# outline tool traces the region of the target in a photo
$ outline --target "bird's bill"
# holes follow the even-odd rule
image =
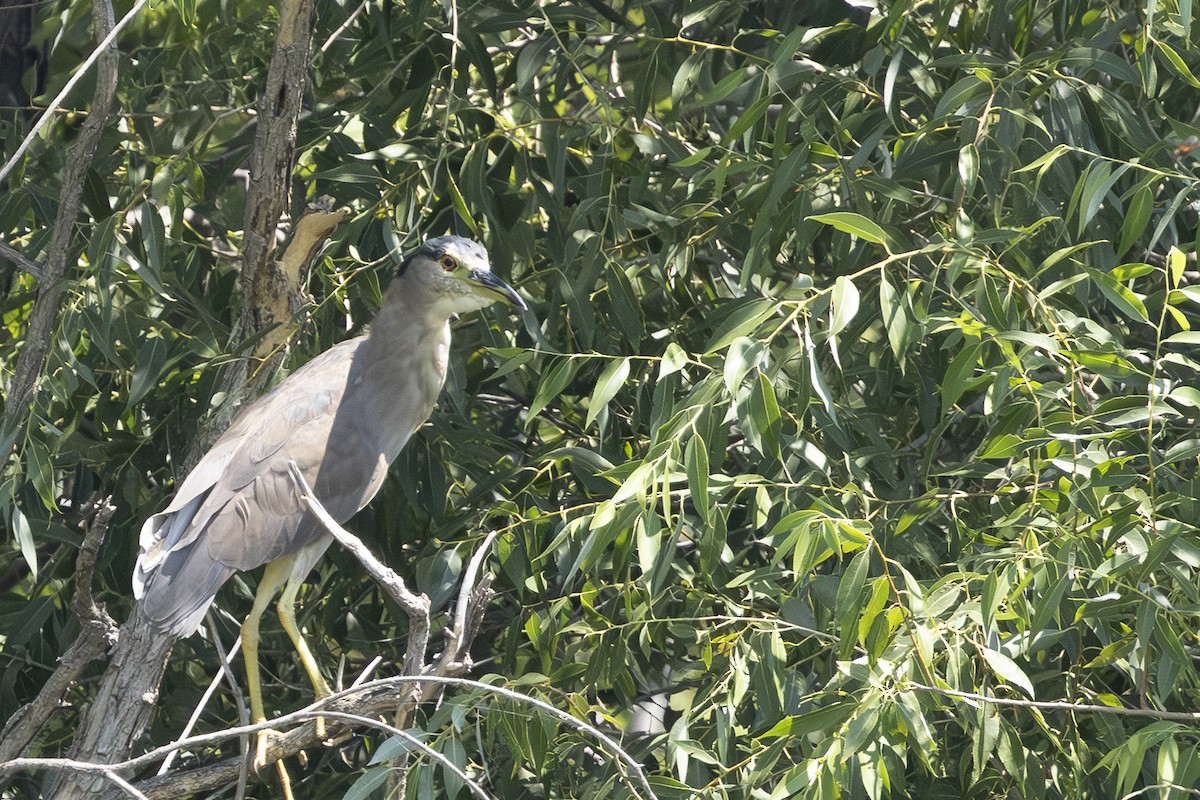
[[[528,310],[528,306],[522,297],[512,287],[489,271],[483,270],[472,270],[469,274],[470,281],[478,286],[488,294],[493,295],[518,308],[523,311]]]

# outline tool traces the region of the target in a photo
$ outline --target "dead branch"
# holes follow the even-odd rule
[[[91,165],[97,145],[110,117],[117,83],[118,53],[110,35],[115,25],[111,1],[101,0],[92,4],[92,18],[95,38],[100,42],[96,86],[89,114],[68,157],[59,198],[59,208],[52,230],[38,292],[29,320],[24,346],[19,355],[6,399],[4,415],[0,422],[0,430],[10,431],[15,429],[19,418],[28,413],[38,379],[43,369],[60,308],[60,298],[64,288],[63,277],[74,249],[73,236],[86,175]]]
[[[335,521],[318,501],[296,463],[291,461],[289,467],[292,477],[300,491],[302,500],[336,541],[356,557],[370,575],[408,616],[410,623],[403,675],[417,675],[422,674],[430,626],[430,603],[427,596],[413,593],[397,573],[377,559],[361,541]]]
[[[309,206],[295,226],[291,240],[282,257],[264,270],[264,277],[251,288],[255,295],[243,298],[243,310],[235,327],[232,339],[235,343],[253,334],[260,334],[251,358],[233,361],[222,376],[217,394],[223,393],[227,399],[213,415],[203,422],[182,465],[185,474],[195,465],[215,440],[228,426],[246,401],[258,396],[283,360],[302,327],[302,311],[310,302],[303,290],[304,277],[317,253],[339,225],[351,215],[350,208],[335,208],[333,198],[323,197]]]
[[[0,242],[0,258],[6,259],[40,280],[45,280],[46,274],[45,267],[40,263],[32,260],[10,245],[4,242]]]
[[[105,536],[115,508],[106,497],[87,510],[86,533],[76,561],[76,587],[73,607],[82,627],[79,635],[60,659],[59,665],[33,701],[20,709],[9,719],[0,738],[0,762],[15,758],[24,753],[46,721],[61,704],[68,690],[91,661],[101,657],[117,640],[118,632],[116,624],[104,608],[96,603],[92,595],[92,586],[96,554]]]

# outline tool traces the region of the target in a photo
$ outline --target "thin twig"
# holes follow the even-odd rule
[[[31,260],[22,253],[5,242],[0,241],[0,257],[8,260],[40,280],[45,278],[46,274],[45,268],[41,263]]]
[[[371,0],[363,0],[359,5],[347,18],[327,39],[319,48],[322,53],[326,52],[341,35],[353,22],[368,5]]]
[[[149,0],[138,0],[134,5],[97,46],[66,83],[58,95],[49,102],[47,108],[26,135],[10,159],[0,170],[0,183],[4,180],[23,156],[41,130],[57,110],[66,96],[86,73],[93,63],[100,57],[121,31],[146,4]]]
[[[209,629],[218,649],[222,662],[222,666],[212,679],[193,711],[178,738],[183,739],[189,736],[197,723],[204,709],[212,697],[225,674],[229,663],[240,648],[241,640],[240,635],[229,652],[225,654],[217,636],[217,632],[209,617],[207,620]],[[178,752],[178,749],[167,756],[156,774],[164,775],[170,768]]]
[[[1161,711],[1153,709],[1118,707],[1095,704],[1074,703],[1067,701],[1038,701],[996,697],[932,686],[909,680],[901,689],[906,690],[923,690],[946,696],[983,703],[1030,709],[1106,714],[1143,718],[1197,725],[1200,724],[1200,712],[1183,712]]]

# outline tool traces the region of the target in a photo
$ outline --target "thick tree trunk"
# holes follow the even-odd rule
[[[283,0],[279,7],[280,22],[269,72],[258,106],[258,133],[250,164],[251,178],[248,192],[242,289],[243,311],[234,341],[277,321],[269,313],[280,307],[275,293],[293,284],[277,277],[282,267],[274,260],[274,241],[279,219],[288,202],[296,130],[309,60],[315,0]],[[120,631],[120,639],[93,702],[75,736],[71,757],[93,763],[114,763],[127,759],[136,747],[155,704],[159,685],[174,641],[153,629],[138,607]],[[106,780],[82,773],[68,773],[62,775],[49,796],[67,798],[93,797],[113,788]],[[248,369],[228,371],[222,388],[238,399],[257,396],[278,360],[256,369],[262,380],[248,383]],[[230,412],[207,427],[214,437],[227,427],[239,403],[229,404]],[[326,237],[344,217],[344,211],[326,213],[320,235]],[[197,457],[207,448],[206,433],[199,433],[193,454]],[[301,247],[307,259],[315,253],[320,242]]]
[[[290,321],[290,313],[280,314],[276,300],[299,282],[284,273],[282,265],[274,258],[279,221],[288,204],[298,121],[302,107],[311,50],[314,0],[284,0],[279,7],[280,20],[270,67],[257,106],[258,121],[254,148],[250,160],[243,238],[243,264],[239,282],[242,308],[232,330],[231,342],[235,347],[252,335],[267,331]],[[261,347],[228,365],[216,393],[227,399],[203,425],[184,464],[185,470],[192,468],[218,435],[225,430],[245,402],[258,396],[284,359],[287,349],[281,346],[264,353]]]

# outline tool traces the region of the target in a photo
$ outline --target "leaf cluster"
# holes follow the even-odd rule
[[[442,409],[405,449],[381,495],[352,524],[438,604],[447,601],[471,545],[495,529],[498,601],[475,656],[486,669],[580,717],[603,721],[650,770],[659,797],[1184,797],[1200,786],[1197,723],[1037,706],[1049,701],[1188,713],[1200,706],[1198,475],[1200,273],[1196,272],[1200,59],[1192,2],[881,2],[867,15],[836,2],[504,2],[451,3],[322,5],[308,103],[298,134],[294,205],[325,194],[356,207],[309,281],[316,305],[297,363],[368,322],[396,253],[447,229],[478,236],[535,309],[522,330],[499,308],[460,322]],[[122,40],[121,118],[88,179],[78,249],[41,392],[23,427],[0,438],[17,450],[0,475],[0,514],[10,546],[0,557],[0,714],[29,699],[77,630],[70,612],[77,510],[90,497],[112,493],[119,506],[97,579],[110,609],[126,610],[138,523],[165,503],[173,467],[211,407],[218,372],[248,344],[230,341],[245,168],[272,21],[233,3],[158,3]],[[421,719],[417,733],[496,796],[544,798],[635,794],[589,742],[526,707],[457,694]],[[345,555],[331,551],[306,592],[302,619],[324,662],[351,676],[373,657],[398,658],[405,625]],[[0,237],[34,257],[44,245],[72,120],[65,117],[0,193]],[[150,739],[169,740],[218,666],[211,642],[196,637],[177,646]],[[309,765],[314,796],[371,797],[399,746],[372,740]],[[36,288],[33,279],[0,261],[0,364],[13,364]],[[305,682],[284,635],[263,645],[277,710],[303,706]],[[43,25],[59,85],[88,41],[78,4]],[[410,765],[409,795],[466,797],[460,779],[433,763]],[[238,576],[220,598],[219,634],[230,641],[252,597],[253,576]],[[46,755],[64,749],[78,711],[67,708],[38,745]],[[225,697],[204,712],[210,728],[236,723],[236,704]],[[956,693],[1025,702],[1003,707]]]

